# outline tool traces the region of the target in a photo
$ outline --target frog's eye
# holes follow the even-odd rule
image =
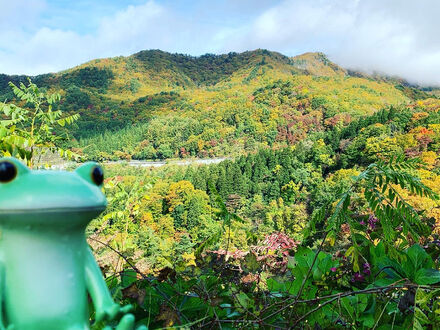
[[[93,167],[91,174],[92,179],[95,184],[99,186],[102,185],[102,184],[104,180],[104,174],[102,169],[100,166],[97,166]]]
[[[102,167],[97,164],[98,163],[92,162],[86,162],[75,170],[76,173],[88,182],[94,184],[98,186],[101,186],[104,180],[104,175]]]
[[[12,162],[8,161],[3,161],[1,162],[0,163],[0,182],[5,183],[12,181],[16,176],[17,174],[17,169],[15,165]]]

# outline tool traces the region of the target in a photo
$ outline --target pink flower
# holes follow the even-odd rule
[[[369,229],[373,231],[376,227],[376,225],[379,220],[377,218],[372,215],[371,214],[368,220],[368,223]]]

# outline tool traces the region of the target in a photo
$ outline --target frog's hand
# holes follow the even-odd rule
[[[116,330],[134,330],[135,319],[133,315],[131,314],[125,314],[121,319],[115,329]],[[136,330],[148,330],[147,326],[142,325],[138,327],[137,326]],[[111,326],[107,326],[102,330],[112,330]]]
[[[133,330],[134,328],[135,317],[131,314],[125,314],[121,319],[118,325],[115,329],[116,330]]]
[[[2,325],[0,325],[0,330],[16,330],[15,326],[13,325],[9,325],[6,327]]]
[[[105,319],[110,320],[114,318],[120,311],[120,306],[114,302],[109,291],[101,272],[89,247],[86,244],[85,261],[85,272],[87,289],[92,299],[96,313],[96,320],[100,321]]]

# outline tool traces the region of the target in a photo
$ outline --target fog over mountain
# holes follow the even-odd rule
[[[250,30],[237,43],[246,48],[261,44],[268,48],[289,53],[296,47],[302,50],[319,50],[328,54],[332,60],[345,67],[360,69],[368,72],[377,71],[392,75],[401,76],[411,81],[423,84],[440,84],[440,36],[437,32],[439,28],[438,17],[440,2],[426,0],[417,2],[411,1],[383,1],[373,0],[371,1],[285,1],[267,10],[255,20]]]

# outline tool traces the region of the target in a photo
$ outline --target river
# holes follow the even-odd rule
[[[187,166],[188,165],[198,164],[202,165],[203,164],[207,165],[212,164],[217,164],[221,162],[231,158],[222,157],[217,158],[205,158],[199,159],[177,160],[151,161],[149,160],[131,160],[105,161],[100,163],[105,165],[118,164],[126,164],[127,166],[140,167],[148,167],[146,168],[155,167],[161,167],[167,165]],[[65,163],[55,164],[50,167],[53,169],[65,169],[76,164],[75,162],[63,162]]]

